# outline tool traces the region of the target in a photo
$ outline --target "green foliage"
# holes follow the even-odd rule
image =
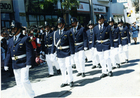
[[[73,7],[77,7],[75,8],[79,7],[79,1],[75,0],[65,0],[65,1],[60,4],[62,4],[62,8],[64,8],[64,10],[68,10],[72,8]]]

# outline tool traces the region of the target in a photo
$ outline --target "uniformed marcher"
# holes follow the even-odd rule
[[[69,30],[73,33],[73,37],[75,45],[75,50],[74,59],[76,64],[76,68],[78,72],[77,76],[78,76],[82,75],[82,77],[85,77],[85,54],[84,50],[87,50],[87,45],[88,47],[87,42],[87,36],[85,28],[80,26],[78,23],[79,23],[77,19],[78,18],[73,17],[72,19],[71,17],[71,23],[73,28],[72,28]]]
[[[102,78],[108,75],[111,76],[113,75],[112,70],[111,62],[110,57],[110,49],[112,49],[113,45],[113,41],[111,35],[111,30],[110,26],[107,26],[104,22],[104,17],[103,15],[99,15],[99,24],[94,27],[94,33],[95,31],[94,36],[94,45],[97,49],[100,61],[100,63],[102,67],[102,75],[99,77]]]
[[[124,54],[126,63],[128,63],[129,56],[128,58],[129,54],[128,53],[128,46],[130,46],[130,36],[129,31],[127,26],[123,26],[123,22],[122,19],[119,18],[118,22],[118,26],[121,37],[121,42],[122,48],[121,49],[122,53],[122,57]]]
[[[119,31],[119,27],[118,29],[116,25],[114,25],[114,19],[111,17],[110,16],[108,23],[109,22],[110,27],[111,25],[111,33],[112,37],[114,44],[113,42],[114,46],[113,44],[114,47],[111,51],[110,56],[111,54],[111,62],[113,66],[111,67],[115,68],[113,67],[120,68],[120,63],[119,52],[119,48],[121,48],[121,37]]]
[[[61,74],[60,73],[59,65],[56,59],[56,54],[52,53],[54,54],[51,53],[53,41],[53,33],[55,32],[51,31],[50,26],[51,25],[47,22],[45,22],[45,26],[44,27],[45,31],[44,38],[44,45],[42,46],[45,46],[43,50],[44,52],[45,50],[46,61],[48,66],[48,70],[49,74],[48,77],[50,77],[54,75],[53,66],[53,62],[57,70],[57,74]],[[52,59],[53,57],[53,61]]]
[[[30,82],[28,78],[29,78],[29,69],[32,65],[33,61],[33,48],[31,44],[30,39],[29,37],[23,35],[21,31],[22,27],[20,23],[19,22],[15,22],[13,21],[11,25],[13,34],[14,36],[10,39],[9,40],[8,48],[6,57],[5,62],[4,70],[8,70],[8,66],[7,66],[10,60],[12,60],[12,69],[13,67],[16,83],[20,92],[22,98],[33,98],[35,95],[33,90],[32,89]],[[28,96],[25,96],[26,95]]]
[[[70,87],[74,86],[73,85],[72,67],[71,62],[71,55],[74,54],[74,44],[72,34],[72,32],[68,31],[65,30],[64,25],[65,27],[65,23],[64,19],[59,17],[58,20],[58,30],[54,32],[54,41],[52,51],[53,54],[54,48],[56,50],[57,54],[58,61],[62,76],[62,80],[63,80],[61,87],[67,86],[69,84]]]
[[[93,38],[94,36],[93,36],[94,35],[93,28],[94,28],[94,24],[92,20],[89,21],[88,26],[89,27],[89,30],[86,31],[87,34],[87,41],[88,41],[88,51],[85,51],[85,54],[91,55],[90,56],[88,60],[92,60],[93,66],[92,66],[92,69],[96,68],[96,65],[97,67],[101,65],[99,65],[99,60],[97,56],[98,56],[96,48],[95,49],[93,44]],[[89,53],[88,53],[89,52]],[[97,65],[98,65],[98,66]]]

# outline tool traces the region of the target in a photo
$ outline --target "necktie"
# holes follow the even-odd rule
[[[74,32],[76,35],[77,31],[76,33],[76,28],[74,28]]]
[[[100,25],[100,30],[102,30],[102,25]]]
[[[90,29],[90,33],[93,33],[93,31],[94,30]]]
[[[14,43],[15,45],[17,37],[15,35]]]
[[[59,34],[60,38],[62,35],[62,31],[60,29],[60,36]]]

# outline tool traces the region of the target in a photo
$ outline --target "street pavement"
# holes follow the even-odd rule
[[[74,86],[75,87],[69,88],[71,87],[67,86],[63,88],[60,87],[61,83],[61,75],[54,76],[49,78],[46,77],[48,73],[48,69],[47,65],[38,66],[32,69],[30,69],[30,79],[32,87],[35,93],[35,98],[39,98],[62,97],[74,98],[78,98],[85,97],[83,98],[90,97],[136,97],[140,97],[140,43],[136,44],[138,45],[132,44],[135,42],[131,41],[131,45],[129,48],[129,60],[130,60],[128,64],[122,64],[120,68],[118,69],[114,69],[113,72],[113,77],[108,77],[108,76],[102,79],[98,78],[101,74],[101,69],[97,68],[93,69],[91,69],[92,65],[92,62],[90,61],[86,63],[86,69],[85,67],[86,73],[86,77],[78,77],[76,76],[77,72],[74,68],[73,70]],[[1,93],[1,98],[19,98],[19,95],[17,89],[15,85],[15,81],[14,77],[10,78],[8,77],[8,73],[3,71],[2,70]],[[139,34],[138,42],[140,42],[140,36]],[[56,73],[56,68],[55,71]]]

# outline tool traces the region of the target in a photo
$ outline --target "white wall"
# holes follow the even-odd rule
[[[96,0],[92,0],[93,4],[102,5],[108,7],[110,6],[110,1],[109,3],[105,2],[103,2]]]

